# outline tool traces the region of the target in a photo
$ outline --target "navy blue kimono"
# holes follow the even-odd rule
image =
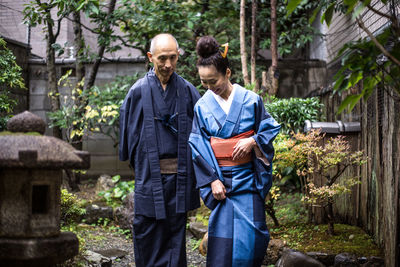
[[[186,266],[185,236],[186,212],[199,207],[199,194],[196,188],[190,149],[187,141],[191,131],[193,116],[193,108],[200,96],[194,86],[175,73],[172,74],[165,90],[161,86],[160,82],[152,69],[144,77],[136,82],[129,91],[120,109],[120,135],[119,154],[120,160],[129,160],[135,171],[135,215],[133,231],[134,238],[136,266]],[[161,174],[159,159],[178,158],[177,174]]]

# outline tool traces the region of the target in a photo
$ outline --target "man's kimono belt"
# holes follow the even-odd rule
[[[224,139],[216,137],[211,137],[210,142],[215,156],[218,162],[219,166],[235,166],[247,163],[252,160],[252,154],[250,153],[244,157],[238,160],[233,160],[232,155],[235,146],[238,142],[241,139],[250,137],[254,135],[254,130],[249,131],[245,132],[227,139]]]
[[[160,159],[160,168],[161,174],[175,174],[177,173],[178,163],[178,159],[176,158],[167,158],[165,159]]]

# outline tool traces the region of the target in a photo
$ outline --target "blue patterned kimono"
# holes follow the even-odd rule
[[[269,240],[269,234],[265,220],[265,210],[264,201],[272,183],[272,161],[274,153],[272,143],[281,126],[265,111],[262,100],[258,95],[235,84],[235,90],[231,107],[228,114],[224,112],[209,90],[196,104],[192,130],[189,140],[191,146],[197,185],[200,189],[200,193],[205,205],[212,210],[209,221],[207,266],[215,267],[246,266],[260,266],[266,251]],[[256,132],[253,137],[262,153],[258,158],[253,150],[253,162],[231,167],[219,167],[210,144],[210,137],[229,138],[245,132],[252,130]],[[225,186],[227,199],[220,201],[213,198],[210,183],[219,178]]]

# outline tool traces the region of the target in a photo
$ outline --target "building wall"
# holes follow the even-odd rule
[[[310,46],[310,59],[316,59],[325,60],[327,64],[328,68],[336,64],[338,60],[336,58],[339,51],[345,43],[367,37],[367,34],[357,25],[356,21],[349,16],[342,15],[338,13],[334,13],[331,24],[328,28],[326,24],[320,24],[320,15],[314,22],[314,27],[320,30],[322,36],[316,36]],[[388,20],[366,9],[361,15],[362,19],[366,27],[373,33],[379,32],[388,22]],[[381,3],[381,1],[374,0],[370,3],[374,8],[384,13],[388,12],[386,6]]]
[[[31,45],[33,54],[43,58],[46,56],[46,46],[45,35],[43,34],[42,25],[30,28],[30,38],[28,32],[28,27],[22,23],[24,16],[22,12],[25,4],[29,4],[30,0],[0,0],[0,35],[10,38],[17,41],[26,43]],[[61,30],[56,42],[62,46],[72,47],[74,38],[72,21],[67,18],[63,18],[61,25]],[[106,53],[106,58],[130,57],[135,58],[139,57],[141,54],[139,50],[125,47],[121,50],[113,53]],[[86,29],[83,29],[83,33],[86,44],[88,45],[93,53],[97,53],[97,36],[93,33]],[[81,17],[81,23],[89,27],[93,26],[87,17],[82,12]],[[53,19],[57,20],[56,11],[55,9],[52,13]],[[66,54],[61,55],[61,58],[69,58],[69,54],[66,50]],[[115,27],[114,32],[117,33],[121,33],[119,29]]]

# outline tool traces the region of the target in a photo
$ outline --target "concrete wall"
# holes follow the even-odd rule
[[[117,147],[114,147],[113,141],[108,137],[101,134],[91,134],[84,139],[83,148],[91,153],[91,167],[87,173],[87,177],[92,178],[96,178],[101,174],[106,173],[112,175],[120,174],[125,177],[131,177],[132,173],[127,162],[120,162],[117,155]],[[29,110],[43,118],[48,124],[49,120],[45,114],[50,111],[50,102],[48,98],[46,64],[41,60],[31,60],[29,68],[30,75],[29,78],[30,83],[29,90],[30,95]],[[132,75],[137,72],[144,72],[144,63],[140,60],[124,60],[120,59],[120,61],[108,62],[101,65],[97,75],[96,85],[101,85],[113,81],[116,76],[125,76]],[[57,78],[61,77],[62,68],[66,68],[73,67],[73,60],[57,60]],[[59,90],[62,99],[71,100],[71,92],[70,88],[61,87]],[[47,129],[45,135],[52,135],[51,130]],[[86,72],[90,72],[90,66],[86,66]],[[71,82],[75,82],[75,78],[71,78]]]

